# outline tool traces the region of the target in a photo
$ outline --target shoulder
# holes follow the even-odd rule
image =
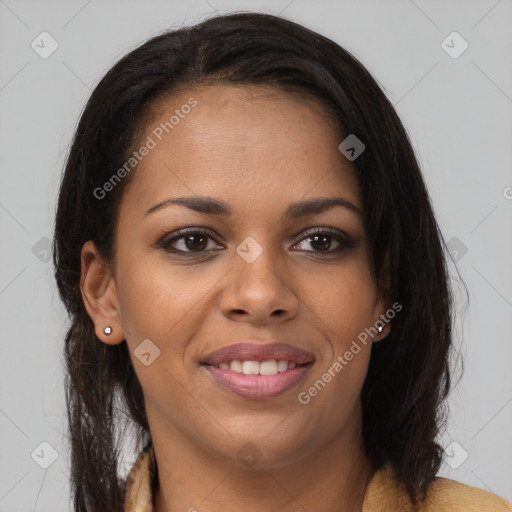
[[[512,511],[512,504],[500,497],[494,494],[484,490],[466,485],[447,478],[437,478],[431,485],[424,504],[424,512],[437,511],[445,511],[456,512],[460,511],[468,512],[472,511],[505,512]]]
[[[437,477],[429,487],[425,501],[421,503],[416,510],[421,512],[512,512],[512,504],[506,500],[490,492],[460,483],[450,479]],[[390,467],[386,467],[375,473],[366,491],[363,508],[363,512],[414,512],[415,510],[408,498],[407,494],[394,477],[394,473]]]

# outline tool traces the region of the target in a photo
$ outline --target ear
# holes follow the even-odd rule
[[[376,327],[382,326],[382,331],[373,337],[373,341],[376,342],[380,341],[388,336],[391,330],[391,319],[395,316],[395,312],[392,306],[391,280],[390,276],[389,259],[390,258],[386,257],[380,278],[378,282],[376,316]],[[393,312],[393,316],[390,316],[389,312]]]
[[[96,336],[107,345],[115,345],[124,341],[125,337],[121,324],[115,282],[110,268],[102,259],[93,241],[89,240],[83,245],[81,253],[81,268],[80,287],[83,300],[87,312],[94,324]],[[111,327],[111,334],[107,334],[103,331],[107,327]]]

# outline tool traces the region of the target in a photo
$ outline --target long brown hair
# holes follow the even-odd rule
[[[94,326],[83,305],[79,286],[81,249],[86,240],[93,240],[107,263],[113,256],[119,201],[135,170],[118,184],[106,197],[100,199],[93,193],[119,169],[133,151],[147,112],[157,99],[177,89],[205,83],[272,84],[284,90],[300,89],[323,101],[336,116],[346,134],[355,133],[367,148],[354,162],[367,216],[366,229],[372,246],[372,264],[376,277],[389,272],[392,299],[404,307],[394,319],[390,336],[373,348],[368,373],[362,392],[364,450],[377,469],[389,463],[413,500],[421,500],[440,467],[442,451],[436,439],[444,419],[443,401],[450,387],[449,354],[452,341],[452,301],[448,284],[444,245],[418,163],[405,130],[391,103],[362,64],[338,44],[294,22],[268,14],[238,13],[211,18],[195,26],[168,31],[152,38],[119,60],[94,89],[79,121],[66,164],[59,195],[54,238],[55,276],[60,294],[72,321],[65,339],[66,388],[72,463],[71,480],[75,511],[118,512],[123,508],[124,482],[119,473],[120,456],[115,425],[118,418],[127,417],[141,439],[150,435],[141,386],[134,372],[126,342],[110,347],[95,336]]]

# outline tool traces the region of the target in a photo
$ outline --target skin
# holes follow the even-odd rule
[[[199,104],[141,161],[121,200],[114,262],[103,262],[91,240],[83,246],[81,287],[85,305],[101,341],[111,345],[126,341],[145,396],[146,408],[158,465],[160,483],[154,508],[158,512],[243,510],[247,512],[313,510],[317,512],[361,510],[366,487],[375,471],[362,451],[360,393],[367,371],[372,342],[368,343],[306,406],[298,402],[297,394],[311,387],[366,327],[372,326],[390,306],[383,293],[386,283],[377,283],[369,267],[369,248],[362,214],[340,205],[305,218],[282,220],[285,209],[292,203],[310,198],[341,197],[362,211],[360,192],[352,164],[337,149],[344,137],[322,104],[315,100],[269,87],[221,85],[201,87],[175,94],[160,101],[141,141],[193,96]],[[199,363],[211,351],[250,338],[264,343],[279,340],[313,352],[316,362],[300,384],[276,398],[253,401],[236,395],[219,386]],[[163,200],[182,196],[210,196],[228,203],[233,210],[232,217],[197,212],[174,204],[145,215],[146,211]],[[215,238],[194,238],[187,246],[183,238],[172,243],[175,250],[198,251],[188,258],[158,246],[158,241],[188,226],[211,231]],[[356,246],[332,253],[341,245],[333,236],[315,243],[305,232],[313,228],[333,228],[353,239]],[[235,250],[250,235],[264,249],[259,258],[248,264]],[[160,356],[146,367],[133,352],[147,338],[160,349]],[[259,460],[249,468],[237,454],[248,443],[255,445]],[[389,324],[370,341],[377,342],[389,334]],[[111,325],[113,333],[107,337],[102,329]]]

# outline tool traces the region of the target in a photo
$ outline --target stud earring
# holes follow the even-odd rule
[[[108,326],[104,328],[104,332],[106,335],[110,335],[112,331],[112,328],[109,326]]]
[[[377,329],[380,334],[383,330],[383,326],[381,326],[379,325]]]

